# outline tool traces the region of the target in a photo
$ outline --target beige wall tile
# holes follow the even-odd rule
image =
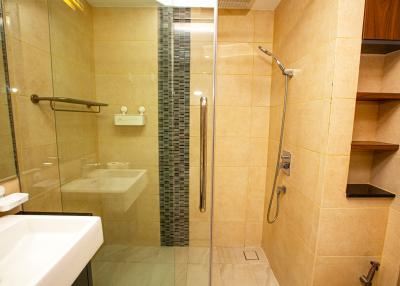
[[[246,202],[248,182],[248,167],[217,167],[215,170],[215,188],[216,190],[214,195],[215,201],[214,200],[215,214],[215,220],[220,222],[225,221],[244,221],[246,218],[246,204],[242,202]]]
[[[53,96],[52,86],[51,61],[50,54],[27,43],[22,42],[18,40],[15,40],[10,37],[9,38],[7,49],[9,60],[10,71],[9,71],[12,87],[18,89],[17,95],[22,95],[29,96],[32,94],[38,94],[42,96]]]
[[[190,56],[191,73],[200,74],[212,74],[213,70],[213,42],[192,42],[191,45],[191,58]]]
[[[247,222],[246,225],[246,234],[244,247],[256,247],[260,245],[261,244],[262,234],[262,222]]]
[[[252,98],[252,79],[251,75],[222,75],[217,77],[217,89],[216,106],[230,106],[234,107],[245,106],[250,106]]]
[[[250,152],[250,139],[247,137],[217,137],[215,147],[215,166],[247,166]]]
[[[266,150],[268,150],[268,143],[266,139],[261,137],[259,138],[250,138],[250,144],[249,161],[249,165],[252,166],[257,166],[264,167],[266,166],[267,158],[267,154]]]
[[[390,260],[385,255],[382,259],[381,263],[380,272],[378,276],[378,281],[379,285],[398,285],[399,283],[399,279],[400,265],[398,260],[396,261]]]
[[[315,273],[313,285],[320,286],[326,286],[357,285],[360,283],[359,278],[363,273],[367,273],[370,267],[370,260],[379,260],[379,257],[372,257],[368,256],[360,257],[324,257],[318,256],[315,267]]]
[[[338,15],[338,27],[337,36],[347,38],[360,38],[361,36],[363,24],[364,9],[365,1],[360,0],[350,1],[343,0],[339,0]]]
[[[254,23],[255,25],[254,14],[249,10],[231,10],[223,9],[219,10],[218,27],[218,35],[219,41],[230,42],[253,42],[254,38]]]
[[[360,37],[348,39],[338,38],[336,41],[336,53],[334,73],[334,77],[333,98],[349,98],[353,99],[356,97],[358,77],[359,67],[359,60],[354,59],[359,59],[361,48],[361,41]],[[357,9],[349,10],[350,11],[356,12],[363,11]],[[358,29],[362,26],[360,25],[353,26]],[[362,2],[360,1],[353,1],[356,2]],[[338,22],[343,24],[343,22]]]
[[[244,246],[245,234],[245,222],[241,221],[239,222],[233,221],[225,222],[221,222],[215,221],[213,224],[213,237],[214,246],[235,247]]]
[[[30,44],[44,51],[50,51],[50,46],[48,40],[49,27],[48,18],[48,9],[46,0],[30,1],[26,1],[10,0],[5,3],[5,10],[9,17],[7,23],[7,29],[9,29],[9,36]]]
[[[328,154],[344,155],[349,154],[351,147],[352,136],[353,126],[355,107],[355,99],[335,99],[332,101],[330,123],[329,129],[328,150]]]
[[[271,77],[267,76],[253,76],[252,81],[252,106],[269,106],[270,102],[271,90]]]
[[[157,46],[155,42],[145,42],[123,41],[116,42],[104,41],[95,41],[95,52],[96,74],[153,74],[157,73]],[[131,53],[134,49],[135,53]]]
[[[157,41],[158,24],[157,21],[157,10],[153,8],[125,8],[95,8],[93,15],[94,19],[93,23],[94,35],[97,41]]]
[[[266,182],[266,168],[264,167],[249,167],[249,178],[248,176],[249,184],[249,194],[251,193],[260,194],[264,194],[265,190]]]
[[[292,152],[293,158],[293,169],[290,177],[283,176],[278,180],[288,186],[288,193],[281,198],[281,213],[277,223],[270,225],[264,222],[263,246],[280,285],[329,285],[330,281],[329,276],[339,272],[343,274],[337,285],[345,285],[358,282],[352,277],[353,273],[334,270],[341,265],[334,260],[343,255],[381,255],[382,241],[385,231],[384,221],[387,215],[386,204],[381,204],[382,208],[364,208],[374,205],[368,202],[349,202],[345,196],[349,163],[350,145],[352,138],[355,100],[357,85],[363,9],[361,1],[350,3],[343,1],[296,1],[286,0],[281,2],[275,12],[273,50],[288,67],[298,69],[297,73],[289,82],[289,104],[287,112],[284,148]],[[273,64],[269,128],[269,154],[276,154],[278,142],[284,90],[284,81],[279,70]],[[267,173],[267,191],[272,184],[274,160],[269,155]],[[368,249],[359,247],[370,233],[372,248]],[[310,260],[310,267],[294,263],[297,257]],[[322,254],[331,256],[332,261],[323,260]],[[367,230],[358,230],[360,224],[367,225]],[[325,209],[333,206],[338,209]],[[368,224],[372,220],[374,226]],[[295,244],[296,250],[291,249]]]
[[[224,42],[220,41],[218,44],[217,61],[218,63],[216,69],[218,74],[225,74],[248,75],[252,74],[253,70],[253,44],[245,42],[241,43],[229,42]]]
[[[322,209],[321,216],[319,235],[318,254],[322,256],[379,256],[382,252],[388,214],[387,208],[370,208],[366,209]]]
[[[251,120],[251,107],[235,107],[221,106],[216,108],[216,127],[218,132],[217,136],[233,136],[237,137],[242,136],[249,136],[250,132]]]
[[[268,137],[269,115],[269,108],[265,107],[252,107],[251,112],[251,125],[250,136],[253,137],[261,137],[266,138]]]
[[[254,41],[257,42],[271,42],[273,41],[273,37],[274,13],[273,11],[253,11],[254,17]]]

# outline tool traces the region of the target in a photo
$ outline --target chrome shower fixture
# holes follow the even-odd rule
[[[292,77],[293,75],[293,71],[289,69],[286,69],[282,62],[271,52],[267,49],[261,46],[259,46],[258,49],[269,56],[271,56],[276,63],[280,69],[282,71],[283,75],[288,75],[286,76]]]
[[[281,194],[285,194],[288,189],[284,186],[277,186],[277,182],[280,169],[283,169],[287,175],[290,175],[290,169],[291,157],[290,153],[282,150],[284,135],[285,124],[287,104],[289,90],[288,89],[288,85],[289,79],[293,77],[294,73],[292,69],[286,69],[282,62],[269,50],[260,46],[259,47],[260,51],[272,57],[282,72],[285,78],[285,88],[283,108],[281,121],[280,136],[277,159],[275,169],[273,184],[271,192],[270,197],[266,219],[268,223],[272,224],[278,219],[280,206],[280,198]],[[274,215],[272,217],[272,206],[275,195],[276,192],[276,206]]]

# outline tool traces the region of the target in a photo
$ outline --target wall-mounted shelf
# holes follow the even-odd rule
[[[395,194],[389,192],[372,185],[368,184],[348,184],[346,190],[346,197],[349,198],[365,198],[369,197],[378,198],[394,198]]]
[[[352,150],[364,150],[369,151],[367,150],[374,151],[395,151],[399,150],[399,144],[394,144],[381,142],[371,141],[352,141],[351,148],[352,146]]]
[[[384,40],[363,40],[362,43],[361,54],[385,54],[400,50],[400,41]]]
[[[370,92],[357,92],[357,101],[381,101],[396,100],[400,100],[400,93],[390,93]]]

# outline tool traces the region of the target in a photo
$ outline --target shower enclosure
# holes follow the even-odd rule
[[[91,262],[95,285],[201,285],[209,285],[212,205],[213,107],[215,35],[215,1],[205,1],[197,7],[187,7],[180,5],[184,1],[128,1],[121,7],[121,1],[48,0],[54,97],[62,97],[61,102],[53,102],[52,108],[64,110],[55,112],[62,204],[63,212],[89,213],[102,217],[105,243]],[[86,101],[103,104],[98,109]],[[70,98],[84,101],[71,105]]]

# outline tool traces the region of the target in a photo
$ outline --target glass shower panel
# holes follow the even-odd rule
[[[86,113],[92,109],[85,106],[62,104],[56,106],[73,112],[56,112],[57,139],[63,212],[91,213],[102,218],[105,242],[92,261],[94,285],[209,285],[210,277],[211,217],[212,200],[211,181],[213,124],[214,32],[214,1],[207,7],[166,6],[160,1],[126,1],[123,8],[114,1],[75,1],[53,0],[49,2],[50,31],[54,96],[108,103],[99,113]]]

